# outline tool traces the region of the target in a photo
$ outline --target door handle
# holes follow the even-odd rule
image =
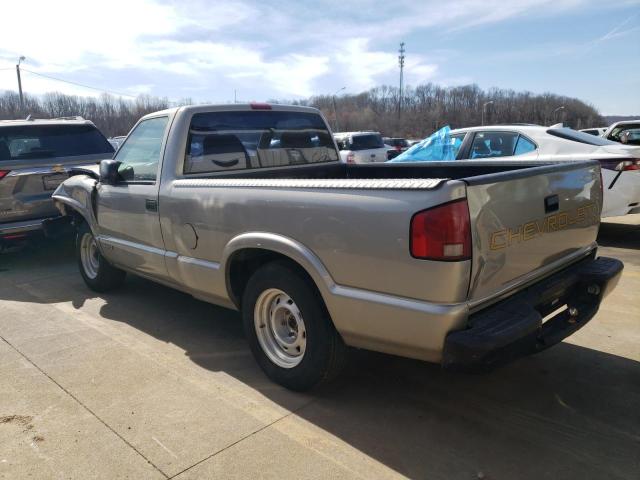
[[[158,210],[158,205],[157,200],[153,199],[145,199],[145,209],[148,211],[153,212],[157,212]]]

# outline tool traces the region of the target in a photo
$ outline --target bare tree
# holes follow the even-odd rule
[[[548,93],[541,94],[494,88],[484,91],[474,84],[447,88],[431,83],[404,88],[402,116],[398,119],[397,110],[399,91],[397,87],[383,85],[358,94],[336,97],[339,124],[343,130],[376,130],[386,135],[413,138],[423,138],[447,124],[453,128],[480,125],[483,106],[491,100],[485,111],[485,124],[530,123],[545,125],[562,122],[575,128],[584,128],[603,125],[605,121],[594,107],[577,99]],[[97,98],[72,96],[54,92],[38,97],[25,95],[25,109],[35,117],[43,118],[78,115],[91,120],[108,136],[125,135],[140,117],[148,113],[168,108],[168,99],[142,95],[133,100],[129,100],[105,94]],[[273,103],[314,106],[321,109],[332,125],[334,123],[333,95],[321,95],[301,100],[269,100]],[[18,118],[20,114],[20,101],[17,92],[7,91],[0,95],[0,119]],[[185,98],[173,105],[193,104],[192,99]]]

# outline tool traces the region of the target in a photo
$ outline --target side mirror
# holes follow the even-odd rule
[[[122,162],[110,159],[105,159],[100,162],[99,172],[100,178],[100,182],[107,185],[113,185],[117,184],[120,179],[120,176],[118,170]]]

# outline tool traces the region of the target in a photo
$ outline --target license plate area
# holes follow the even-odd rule
[[[68,173],[57,173],[59,174],[48,175],[42,176],[43,186],[44,190],[55,190],[62,182],[68,178]]]

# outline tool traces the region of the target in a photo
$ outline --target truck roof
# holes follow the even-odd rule
[[[0,128],[10,126],[19,126],[42,125],[93,125],[95,123],[78,116],[76,117],[65,117],[46,119],[34,119],[27,117],[27,119],[5,120],[0,120]]]
[[[187,113],[195,113],[219,111],[263,111],[267,110],[278,111],[294,111],[321,114],[317,108],[304,106],[275,104],[252,102],[253,103],[233,104],[207,104],[189,105],[171,108],[147,114],[142,119],[163,115],[175,113],[179,111]]]

